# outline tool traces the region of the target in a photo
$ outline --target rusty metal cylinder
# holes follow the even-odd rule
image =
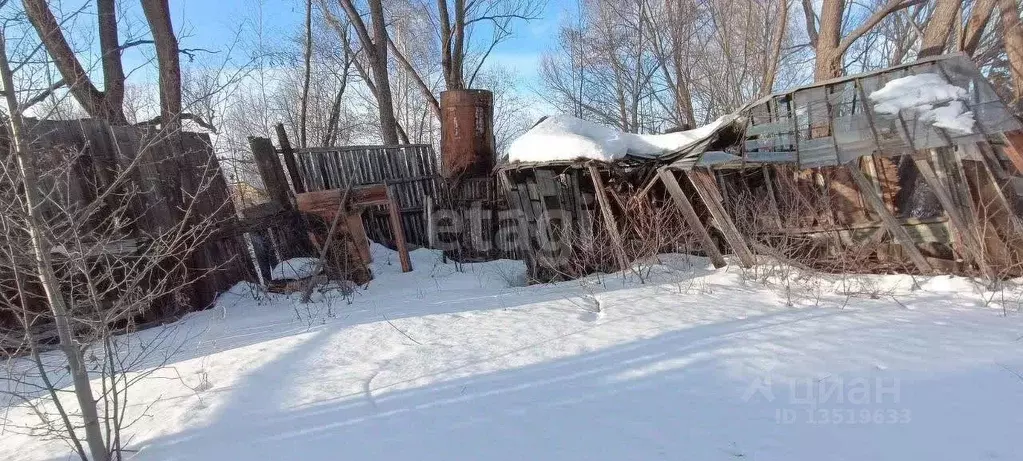
[[[496,164],[496,153],[493,126],[493,95],[491,91],[470,89],[471,90],[451,90],[442,92],[440,101],[441,113],[441,171],[444,178],[463,177],[479,177],[489,175]]]

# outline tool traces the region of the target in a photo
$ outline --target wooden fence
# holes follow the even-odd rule
[[[425,247],[429,242],[425,217],[426,197],[435,196],[438,177],[438,159],[431,145],[376,146],[357,146],[290,149],[284,137],[281,143],[285,161],[289,162],[289,155],[294,158],[295,168],[291,174],[292,186],[297,193],[343,188],[350,180],[352,186],[387,184],[398,203],[403,227],[409,243]],[[374,207],[366,218],[367,235],[373,240],[383,242],[394,242],[389,228],[389,216],[385,207]]]
[[[417,246],[443,249],[448,256],[463,261],[489,260],[502,258],[517,259],[524,255],[517,242],[505,241],[501,229],[516,225],[508,215],[509,209],[505,195],[497,185],[495,176],[448,181],[440,177],[437,156],[431,145],[317,147],[292,149],[283,128],[279,124],[277,132],[284,165],[288,169],[292,191],[300,193],[344,188],[350,181],[353,186],[385,184],[398,202],[402,225],[408,243]],[[374,207],[364,219],[369,239],[394,247],[388,212],[385,207]]]

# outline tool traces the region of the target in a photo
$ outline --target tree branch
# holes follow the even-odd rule
[[[181,120],[191,120],[201,127],[215,134],[217,133],[216,127],[207,122],[198,115],[185,112],[187,113],[181,113],[177,118]],[[135,124],[135,126],[143,126],[158,125],[162,124],[163,117],[162,116],[157,116],[149,120],[143,121]]]
[[[397,48],[392,39],[388,35],[388,46],[391,51],[403,68],[412,76],[413,80],[425,99],[430,109],[439,121],[441,116],[440,111],[439,102],[433,94],[431,89],[427,86],[418,72],[401,52]]]
[[[851,45],[874,27],[890,14],[905,8],[918,4],[926,2],[928,0],[890,0],[883,8],[875,12],[862,24],[846,36],[839,44],[836,51],[837,55],[842,55]]]
[[[19,113],[23,113],[32,106],[41,102],[51,95],[54,91],[66,85],[63,79],[59,79],[40,93],[21,104],[18,108]]]
[[[802,4],[808,37],[811,47],[816,48],[818,40],[818,32],[816,24],[816,16],[813,7],[812,0],[802,0]]]

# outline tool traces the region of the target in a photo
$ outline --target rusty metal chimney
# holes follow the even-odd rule
[[[444,178],[460,177],[477,177],[489,175],[496,164],[496,153],[493,129],[493,95],[491,91],[470,89],[471,90],[449,90],[441,93],[441,171]]]

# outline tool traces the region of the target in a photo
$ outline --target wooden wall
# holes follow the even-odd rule
[[[44,206],[44,216],[54,219],[55,232],[59,232],[61,218],[66,220],[70,209],[90,206],[100,197],[106,197],[100,209],[125,205],[119,197],[130,197],[126,214],[127,222],[118,229],[126,233],[117,252],[139,251],[156,234],[179,225],[212,224],[211,230],[198,243],[197,251],[187,256],[183,263],[167,270],[184,270],[181,280],[195,280],[179,287],[174,294],[163,297],[136,315],[135,324],[148,324],[172,320],[187,312],[207,308],[213,303],[217,295],[241,280],[254,280],[254,271],[245,242],[238,230],[241,226],[208,136],[202,133],[181,133],[176,136],[167,136],[150,127],[112,126],[101,120],[86,119],[61,121],[41,120],[29,121],[26,136],[32,147],[44,187],[61,193],[53,198],[66,210],[60,213],[53,202]],[[10,328],[16,324],[7,311],[7,318],[0,312],[0,328]],[[36,297],[32,304],[40,313],[48,310],[43,297]],[[109,190],[115,193],[103,195]],[[90,216],[102,216],[102,212]]]

